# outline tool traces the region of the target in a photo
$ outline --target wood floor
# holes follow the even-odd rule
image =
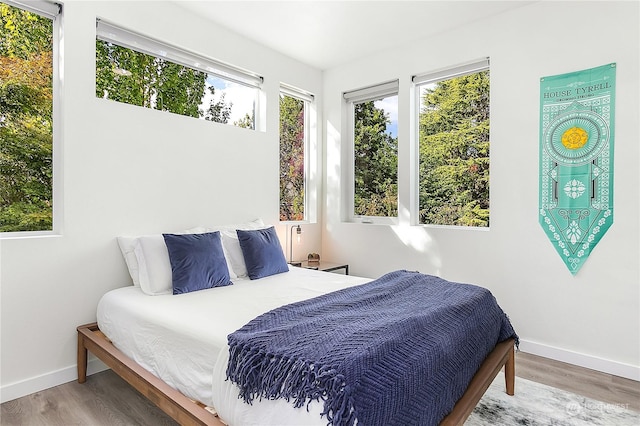
[[[80,425],[87,426],[138,425],[177,425],[174,421],[158,409],[112,372],[108,370],[88,377],[86,384],[71,382],[5,403],[0,406],[0,426],[35,426],[39,425],[56,426]],[[640,382],[626,379],[519,352],[516,356],[516,375],[520,377],[562,389],[594,399],[613,404],[625,405],[632,410],[640,412]]]
[[[567,391],[606,403],[619,405],[640,413],[640,382],[604,373],[525,353],[519,352],[516,356],[516,375],[523,378]]]

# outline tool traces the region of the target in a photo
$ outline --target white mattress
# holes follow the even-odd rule
[[[304,408],[296,409],[284,400],[269,400],[255,401],[251,406],[238,399],[238,388],[226,379],[226,368],[228,357],[227,335],[240,328],[257,316],[279,306],[311,298],[343,288],[364,283],[369,279],[291,267],[290,272],[267,277],[259,280],[235,279],[234,285],[178,295],[147,296],[137,287],[125,287],[110,291],[100,300],[97,311],[97,318],[100,329],[116,347],[139,364],[188,397],[213,407],[224,422],[230,425],[259,425],[276,424],[281,425],[326,424],[326,419],[320,419],[321,403],[311,403],[308,411]]]

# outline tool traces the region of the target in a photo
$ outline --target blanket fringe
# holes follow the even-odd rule
[[[337,373],[336,369],[330,366],[320,366],[308,361],[270,354],[261,349],[250,348],[238,343],[230,343],[230,358],[227,368],[227,378],[236,384],[240,390],[240,396],[246,403],[250,404],[257,399],[274,399],[283,398],[290,402],[297,408],[307,405],[312,401],[324,400],[324,409],[321,415],[326,417],[330,424],[353,426],[356,421],[356,412],[350,390],[346,383],[343,375]]]

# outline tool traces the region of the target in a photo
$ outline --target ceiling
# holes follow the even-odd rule
[[[225,1],[203,0],[198,1],[176,0],[179,5],[209,19],[217,24],[302,62],[324,70],[373,53],[464,26],[473,22],[533,3],[533,1],[489,1],[481,0],[459,1],[455,0],[441,1],[386,1],[358,0],[328,1],[324,0],[254,1]]]

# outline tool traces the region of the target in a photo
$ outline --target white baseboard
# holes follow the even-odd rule
[[[575,352],[521,339],[519,347],[522,352],[524,352],[548,358],[582,367],[638,381],[640,381],[640,366],[622,363],[593,356]]]
[[[2,403],[53,387],[72,381],[77,380],[77,367],[74,365],[69,367],[45,374],[21,381],[2,386],[0,389],[0,403]],[[108,369],[106,365],[96,358],[88,360],[87,371],[88,376]]]

